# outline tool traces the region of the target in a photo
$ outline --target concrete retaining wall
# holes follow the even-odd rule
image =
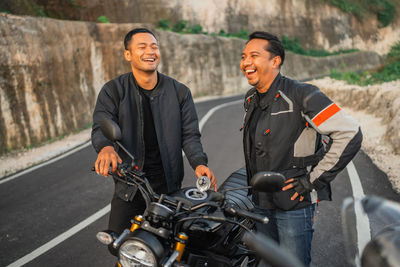
[[[38,143],[79,130],[90,124],[97,94],[104,82],[120,74],[130,71],[128,63],[124,61],[122,40],[129,30],[143,24],[99,24],[87,22],[78,22],[0,14],[0,153]],[[240,56],[245,40],[223,38],[201,35],[183,35],[155,30],[159,37],[162,60],[159,70],[177,79],[190,87],[194,96],[213,95],[223,95],[237,93],[245,93],[249,87],[239,68]],[[282,73],[293,78],[302,79],[327,75],[332,68],[363,69],[373,67],[380,63],[380,57],[374,52],[360,52],[355,54],[348,54],[324,58],[310,58],[288,53]]]

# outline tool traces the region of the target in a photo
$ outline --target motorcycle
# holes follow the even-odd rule
[[[342,208],[342,225],[344,236],[347,260],[350,266],[357,267],[391,267],[400,266],[400,204],[389,200],[374,196],[364,196],[366,197],[356,199],[348,198],[344,200]],[[370,231],[366,234],[358,232],[357,225],[364,224],[364,228]]]
[[[247,192],[250,188],[265,192],[273,192],[281,190],[285,179],[281,174],[270,172],[259,172],[252,179],[248,186],[244,168],[236,172],[221,185],[218,192],[208,190],[210,184],[207,176],[197,180],[198,187],[184,188],[170,194],[158,194],[154,192],[144,174],[134,168],[134,157],[120,144],[121,132],[119,127],[113,120],[105,120],[99,125],[105,137],[114,142],[132,158],[132,165],[122,164],[118,166],[119,177],[113,177],[121,182],[138,188],[146,203],[146,209],[144,214],[139,214],[133,218],[130,229],[125,229],[120,235],[107,230],[97,233],[97,239],[105,245],[112,245],[118,252],[118,259],[117,266],[123,267],[132,266],[215,266],[219,267],[232,266],[257,266],[260,257],[273,266],[302,266],[297,260],[280,251],[278,246],[268,239],[253,233],[255,222],[268,223],[268,218],[264,217],[252,212],[253,205],[248,196]]]

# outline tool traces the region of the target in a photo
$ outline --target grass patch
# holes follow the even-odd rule
[[[282,43],[285,49],[285,50],[290,51],[294,53],[307,56],[318,57],[322,57],[340,54],[346,53],[350,53],[360,51],[357,49],[352,49],[340,50],[331,52],[324,50],[314,49],[310,49],[308,50],[304,48],[303,47],[299,42],[298,38],[296,36],[294,39],[290,39],[290,38],[284,35],[282,37]]]
[[[165,19],[161,19],[158,23],[158,28],[162,30],[180,33],[181,34],[202,34],[214,36],[219,36],[231,38],[238,38],[242,39],[247,40],[249,34],[246,29],[242,29],[241,31],[233,33],[227,33],[223,30],[220,30],[219,33],[212,33],[204,32],[201,25],[196,24],[191,26],[186,20],[180,20],[171,27],[171,22]],[[359,51],[358,49],[353,49],[341,50],[330,52],[325,50],[311,49],[307,50],[303,48],[299,42],[298,38],[291,39],[283,34],[282,39],[282,43],[286,50],[298,54],[315,57],[321,57]]]
[[[30,0],[8,0],[4,4],[0,4],[2,11],[0,12],[5,12],[17,15],[24,15],[44,17],[48,17],[58,19],[77,19],[73,13],[78,11],[79,9],[86,8],[85,0],[72,0],[52,1]],[[57,5],[54,5],[47,2],[57,2]]]
[[[340,72],[336,70],[331,70],[330,77],[334,79],[343,80],[350,84],[365,85],[369,85],[392,81],[400,79],[400,42],[398,42],[392,46],[390,51],[387,55],[385,60],[383,64],[374,70],[366,71],[360,73],[352,72]]]
[[[103,15],[102,15],[97,18],[97,22],[102,23],[110,23],[110,21],[107,16]]]
[[[174,32],[182,34],[203,34],[208,35],[209,33],[203,30],[202,26],[198,24],[193,25],[189,25],[187,21],[185,20],[180,20],[173,25],[171,27],[171,22],[166,19],[161,19],[158,23],[158,28],[162,30]],[[243,29],[241,31],[234,33],[225,33],[223,29],[222,31],[221,29],[219,33],[210,33],[211,36],[219,36],[246,39],[248,38],[248,34],[247,30]]]
[[[344,12],[352,14],[356,17],[361,21],[365,18],[371,16],[376,16],[379,23],[379,27],[385,27],[389,25],[393,21],[397,11],[398,0],[322,0],[331,5],[339,8]]]

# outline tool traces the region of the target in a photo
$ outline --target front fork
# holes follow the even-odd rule
[[[174,251],[170,257],[168,259],[163,265],[163,267],[170,267],[174,261],[180,262],[187,242],[188,240],[188,236],[183,232],[179,232],[175,239]],[[138,215],[133,218],[132,224],[129,230],[125,229],[123,233],[119,236],[117,240],[114,241],[113,246],[115,249],[119,246],[121,241],[125,239],[125,238],[129,233],[133,232],[137,229],[139,229],[141,224],[144,220],[143,216],[142,215]],[[119,261],[116,264],[117,267],[122,267]]]

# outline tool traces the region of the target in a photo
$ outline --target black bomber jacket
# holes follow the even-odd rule
[[[276,208],[284,210],[298,209],[314,203],[318,200],[331,200],[331,194],[330,183],[334,178],[348,163],[360,149],[362,138],[361,131],[358,124],[355,120],[343,113],[343,111],[315,86],[289,79],[278,74],[268,91],[266,96],[260,101],[255,88],[250,89],[245,96],[245,115],[243,127],[243,140],[247,173],[249,181],[257,171],[274,171],[282,173],[287,179],[298,177],[311,180],[316,190],[305,197],[303,202],[289,200],[295,190],[282,191],[272,194],[257,192],[253,192],[253,199],[262,208],[270,209]],[[253,146],[250,147],[249,123],[256,123]],[[252,114],[256,108],[261,108],[261,114],[257,122],[251,120]],[[251,149],[255,149],[255,163],[256,169],[251,169],[250,163]],[[325,146],[320,140],[327,140]]]
[[[159,82],[149,98],[163,166],[169,192],[179,189],[184,175],[182,148],[194,170],[198,165],[207,165],[207,157],[203,150],[200,140],[200,135],[197,115],[192,97],[189,88],[173,79],[158,72]],[[98,152],[107,145],[113,146],[112,142],[103,136],[99,126],[100,121],[106,118],[112,119],[120,125],[122,136],[121,144],[135,157],[135,163],[139,170],[143,169],[145,154],[143,131],[143,117],[142,100],[137,83],[131,72],[119,76],[114,79],[118,93],[119,103],[115,103],[110,87],[105,84],[99,93],[93,115],[92,140],[93,147]],[[135,191],[120,183],[116,182],[116,194],[121,198],[127,201],[133,199]],[[132,160],[120,149],[118,153],[123,161],[129,164]],[[178,99],[181,95],[182,100]]]

